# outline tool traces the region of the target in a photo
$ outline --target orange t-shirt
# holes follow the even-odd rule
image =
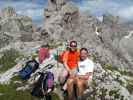
[[[69,68],[72,69],[76,68],[78,64],[80,54],[78,49],[77,51],[74,52],[68,51],[67,50],[63,56],[63,62],[65,62],[66,61]]]

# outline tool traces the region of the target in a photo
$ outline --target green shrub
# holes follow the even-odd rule
[[[0,59],[0,65],[3,67],[0,68],[0,72],[3,72],[9,69],[15,65],[17,63],[15,62],[16,58],[20,57],[20,54],[17,50],[13,49],[9,49],[11,50],[7,50],[3,52],[3,55]]]

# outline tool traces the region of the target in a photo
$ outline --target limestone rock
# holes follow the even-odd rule
[[[119,17],[118,16],[114,16],[110,14],[104,14],[103,17],[103,23],[109,25],[114,25],[118,23],[119,21]]]
[[[23,26],[21,22],[19,20],[15,19],[9,19],[11,18],[4,20],[1,21],[1,30],[5,32],[18,32],[22,30],[23,30]]]
[[[18,41],[22,39],[23,40],[28,41],[32,41],[32,34],[33,30],[32,19],[30,17],[26,16],[21,16],[16,14],[15,9],[11,7],[6,7],[8,8],[5,8],[1,10],[0,19],[0,29],[1,33],[4,33],[4,37],[6,35],[10,37],[12,37],[12,41],[10,39],[9,42],[9,43],[15,41]],[[2,36],[1,35],[1,39],[4,38],[2,39],[6,39]],[[4,46],[3,43],[2,41],[1,45],[2,45],[3,46]],[[6,44],[8,41],[8,39],[6,43],[5,41]],[[26,39],[23,39],[24,38]]]
[[[127,100],[132,100],[132,97],[128,90],[116,79],[111,76],[115,74],[111,71],[110,72],[109,74],[107,71],[104,71],[108,69],[103,69],[103,67],[101,65],[97,64],[95,64],[95,68],[94,72],[93,81],[91,85],[90,86],[91,89],[87,91],[89,92],[87,93],[86,92],[86,96],[88,94],[88,97],[87,99],[93,99],[91,98],[95,99],[94,98],[97,100],[103,100],[103,99],[107,100],[105,99],[110,100],[122,100],[120,99]],[[123,81],[126,81],[124,78]],[[118,77],[122,77],[120,76],[122,75],[118,76]],[[90,93],[91,90],[92,93]]]
[[[6,7],[8,8],[3,8],[1,11],[0,17],[1,15],[0,26],[0,30],[6,32],[16,32],[23,31],[32,32],[32,19],[30,17],[26,16],[20,16],[16,14],[15,9],[11,7]]]
[[[32,36],[33,40],[37,41],[40,40],[41,36],[42,35],[38,32],[36,32],[32,34]]]
[[[60,10],[63,4],[64,5],[66,2],[66,0],[48,0],[48,9],[53,11],[58,10]]]
[[[6,18],[16,16],[16,12],[14,8],[10,7],[8,7],[3,9],[2,8],[1,14],[1,18]]]
[[[73,3],[71,2],[67,2],[69,3],[65,3],[67,4],[63,6],[61,10],[61,11],[63,15],[63,23],[64,27],[73,28],[77,27],[75,26],[78,25],[79,19],[79,10],[77,6]]]
[[[7,45],[12,41],[13,37],[10,36],[4,32],[0,32],[0,48],[1,48]]]
[[[29,42],[33,40],[32,35],[31,37],[31,33],[25,32],[21,32],[21,35],[20,40],[24,42]]]
[[[30,17],[26,16],[18,16],[18,18],[21,22],[23,26],[23,30],[27,32],[33,32],[33,26],[32,19]]]
[[[120,40],[119,45],[119,50],[121,51],[122,55],[128,62],[126,63],[130,63],[129,64],[131,67],[133,64],[133,59],[132,61],[133,57],[133,52],[132,51],[133,47],[132,49],[133,45],[132,44],[133,40],[133,36],[132,36],[128,38],[124,37]]]
[[[67,35],[65,34],[66,32],[64,31],[69,30],[75,30],[77,29],[79,24],[78,25],[79,21],[79,10],[78,8],[74,3],[70,2],[61,1],[59,2],[63,2],[61,8],[57,10],[53,10],[55,11],[49,9],[49,5],[48,8],[46,8],[44,12],[45,20],[44,28],[52,38],[57,40],[60,39],[61,39],[65,37],[64,35]]]

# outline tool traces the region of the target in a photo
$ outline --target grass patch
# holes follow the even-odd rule
[[[21,81],[20,77],[19,76],[15,76],[11,79],[13,83],[13,81]]]
[[[53,93],[52,94],[52,100],[60,100],[59,96],[57,94]]]
[[[16,85],[11,84],[9,85],[0,85],[0,93],[4,94],[1,96],[0,95],[0,100],[42,100],[39,98],[37,98],[31,95],[30,92],[31,91],[16,91],[15,86]],[[52,100],[60,100],[57,94],[53,93],[52,94]]]
[[[16,81],[20,81],[22,80],[18,77],[20,76],[16,76],[12,78],[10,83],[11,84],[7,85],[0,84],[0,93],[4,94],[0,96],[0,100],[40,100],[34,97],[30,94],[30,91],[16,91],[16,87],[17,87],[15,83],[13,82]]]
[[[20,77],[18,76],[16,76],[12,78],[10,84],[8,85],[4,85],[0,84],[0,93],[4,94],[0,96],[0,100],[42,100],[39,98],[37,98],[31,95],[29,90],[25,91],[16,91],[16,89],[17,85],[13,82],[16,81],[21,81]],[[50,94],[52,95],[52,100],[60,100],[58,95],[54,93]],[[24,84],[26,83],[21,82]]]
[[[38,99],[37,99],[32,96],[31,95],[29,91],[23,91],[25,92],[21,91],[16,91],[16,87],[15,84],[11,83],[10,85],[0,85],[0,93],[4,94],[0,96],[0,100],[40,100]]]
[[[3,52],[3,55],[0,59],[0,65],[3,67],[0,68],[0,72],[3,72],[9,69],[15,65],[16,64],[15,59],[16,61],[16,58],[20,57],[20,53],[14,49],[9,49],[11,50],[7,50]]]

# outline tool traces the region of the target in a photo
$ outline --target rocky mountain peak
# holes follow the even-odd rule
[[[2,8],[1,14],[0,14],[2,18],[5,18],[12,17],[16,16],[16,12],[14,8],[12,7],[7,7],[3,9]]]
[[[63,48],[64,51],[65,46],[63,45],[64,41],[74,40],[78,41],[79,47],[86,47],[89,51],[89,57],[95,62],[95,66],[93,82],[90,86],[85,92],[87,93],[87,98],[93,100],[133,100],[133,93],[132,89],[133,85],[133,79],[132,77],[133,73],[131,69],[133,69],[133,44],[132,46],[133,38],[133,30],[132,32],[133,27],[129,27],[128,25],[122,24],[119,23],[119,17],[110,15],[103,15],[103,22],[100,22],[96,17],[82,13],[80,11],[78,7],[73,3],[69,1],[65,0],[48,0],[48,6],[44,10],[44,15],[45,19],[44,22],[44,26],[33,30],[33,25],[31,17],[16,15],[14,8],[10,7],[5,8],[1,10],[0,21],[0,55],[6,49],[14,48],[24,54],[24,59],[25,59],[33,54],[37,55],[36,52],[41,45],[45,43],[49,43],[52,49],[54,53]],[[14,75],[14,71],[13,72],[11,68],[11,73],[10,70],[0,75],[0,82],[5,82],[6,79],[7,83]],[[57,79],[57,71],[61,68],[56,66],[52,69],[56,79]],[[42,67],[46,64],[52,62],[48,60]],[[55,65],[58,65],[56,61],[54,59]],[[24,86],[29,89],[29,82],[28,87]],[[5,78],[6,75],[9,78]],[[12,68],[15,69],[17,67]]]
[[[103,21],[101,22],[95,17],[94,16],[86,15],[80,12],[77,6],[73,3],[69,1],[64,1],[64,2],[58,10],[57,9],[51,10],[50,7],[53,8],[56,3],[57,0],[53,1],[49,0],[49,4],[50,3],[44,12],[45,19],[44,26],[45,31],[54,39],[58,41],[61,41],[74,39],[78,41],[86,47],[95,49],[98,54],[104,58],[100,58],[114,65],[115,66],[121,66],[122,69],[124,66],[128,66],[125,68],[130,68],[131,64],[132,66],[132,61],[130,60],[132,55],[131,51],[124,50],[128,48],[128,47],[125,48],[122,41],[130,41],[128,40],[130,39],[124,40],[126,39],[123,40],[124,36],[125,36],[132,31],[129,27],[128,25],[122,24],[119,22],[119,18],[118,16],[114,16],[110,14],[107,14],[103,15]],[[131,47],[131,44],[127,44],[130,45]],[[107,55],[109,56],[104,56]],[[104,47],[104,51],[103,49]]]
[[[104,14],[103,17],[103,23],[111,26],[119,23],[119,16],[114,16],[110,14]]]

